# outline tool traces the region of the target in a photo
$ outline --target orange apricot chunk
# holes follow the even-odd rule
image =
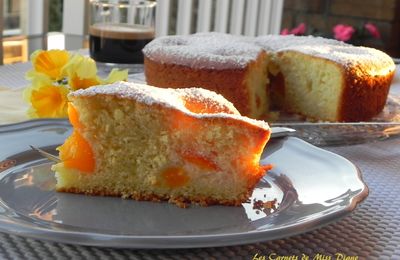
[[[185,105],[186,108],[190,111],[197,114],[202,113],[217,113],[218,111],[212,107],[207,107],[207,105],[205,103],[198,101],[191,100],[190,102],[186,102]]]
[[[82,129],[83,127],[83,126],[79,120],[79,114],[75,107],[74,106],[71,102],[68,102],[68,114],[69,120],[72,125],[75,129]]]
[[[273,169],[275,167],[271,164],[266,164],[268,165],[260,165],[261,170],[267,172]]]
[[[193,151],[185,151],[179,153],[184,160],[201,168],[207,170],[219,170],[220,168],[214,161],[209,158],[205,156],[200,154]]]
[[[216,102],[210,99],[208,101],[207,99],[197,100],[196,98],[186,97],[182,97],[182,99],[184,103],[185,108],[192,112],[193,113],[199,114],[204,113],[210,113],[210,114],[223,112],[226,113],[233,114],[234,112],[230,110],[227,106],[222,106]]]
[[[253,171],[254,174],[257,175],[262,175],[260,176],[267,174],[268,172],[269,171],[273,169],[273,165],[271,164],[267,164],[269,165],[260,165],[256,167],[255,168]]]
[[[57,149],[60,151],[60,158],[63,162],[66,168],[71,168],[79,170],[86,173],[92,173],[95,168],[95,162],[93,152],[90,145],[84,137],[76,131],[73,131],[72,136],[68,137],[64,144]]]
[[[175,188],[183,186],[189,181],[189,178],[183,169],[179,167],[169,167],[164,170],[161,174],[161,175],[164,180],[166,185],[171,188]]]

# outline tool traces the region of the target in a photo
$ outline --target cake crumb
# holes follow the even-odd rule
[[[273,200],[265,201],[261,200],[253,199],[253,209],[256,210],[256,214],[259,214],[260,211],[264,212],[265,214],[269,214],[277,209],[276,204],[277,206],[277,200],[276,198]],[[265,198],[265,195],[264,196]]]

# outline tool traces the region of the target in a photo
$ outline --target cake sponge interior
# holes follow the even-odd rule
[[[254,187],[265,172],[259,164],[259,159],[265,144],[269,137],[269,133],[236,118],[238,112],[222,106],[205,105],[189,98],[181,100],[189,113],[155,104],[150,105],[132,100],[110,95],[94,95],[94,96],[73,97],[73,105],[79,113],[79,120],[82,125],[81,134],[90,145],[95,159],[95,171],[89,173],[69,168],[62,162],[53,167],[56,173],[58,191],[119,196],[141,200],[161,200],[197,202],[206,205],[215,204],[238,205],[246,200]],[[218,117],[210,116],[214,113],[223,111],[226,115],[235,114],[227,121],[224,116]],[[193,116],[194,112],[202,116]]]

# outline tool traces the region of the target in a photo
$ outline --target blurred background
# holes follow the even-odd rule
[[[5,64],[28,61],[30,53],[37,49],[63,49],[74,50],[88,47],[87,32],[89,11],[88,6],[89,0],[0,0],[0,15],[2,22],[0,28],[2,30],[0,60]],[[283,5],[279,33],[285,32],[304,35],[314,35],[335,38],[333,31],[334,27],[342,24],[354,28],[354,33],[350,43],[374,47],[382,50],[394,57],[400,57],[400,0],[351,0],[284,0]],[[176,34],[177,12],[179,5],[179,0],[170,0],[170,6],[168,12],[170,16],[168,34]],[[366,32],[365,24],[372,24],[379,33],[379,37]],[[259,1],[261,7],[261,2],[266,0],[242,0],[243,13],[251,1]],[[195,16],[197,11],[199,0],[194,0],[190,10]],[[232,2],[241,0],[227,1],[226,8],[232,9]],[[195,20],[190,20],[191,27],[195,28]],[[236,18],[230,11],[230,22]],[[212,4],[212,8],[216,9],[216,4]],[[213,14],[218,17],[218,12]],[[215,2],[219,0],[209,0]]]

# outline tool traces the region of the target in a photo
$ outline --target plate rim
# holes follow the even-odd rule
[[[169,236],[161,235],[129,235],[103,234],[94,232],[65,230],[60,228],[52,229],[38,226],[31,223],[15,222],[15,218],[11,218],[0,212],[0,231],[12,234],[31,238],[64,243],[91,246],[121,248],[166,249],[193,248],[230,246],[246,244],[284,238],[311,231],[336,221],[352,212],[369,194],[369,189],[362,176],[361,170],[356,165],[346,158],[337,154],[312,145],[301,139],[294,137],[287,137],[283,139],[294,140],[309,148],[322,151],[330,156],[334,156],[342,160],[354,168],[357,179],[362,186],[361,190],[351,198],[349,203],[344,207],[314,219],[281,228],[269,228],[265,230],[257,230],[224,234],[180,235],[173,235]],[[0,135],[30,127],[35,127],[57,125],[70,126],[68,120],[64,119],[36,119],[18,123],[5,125],[0,126]],[[306,229],[298,228],[306,224]],[[9,221],[14,219],[14,223]],[[280,236],[279,233],[285,233]]]

